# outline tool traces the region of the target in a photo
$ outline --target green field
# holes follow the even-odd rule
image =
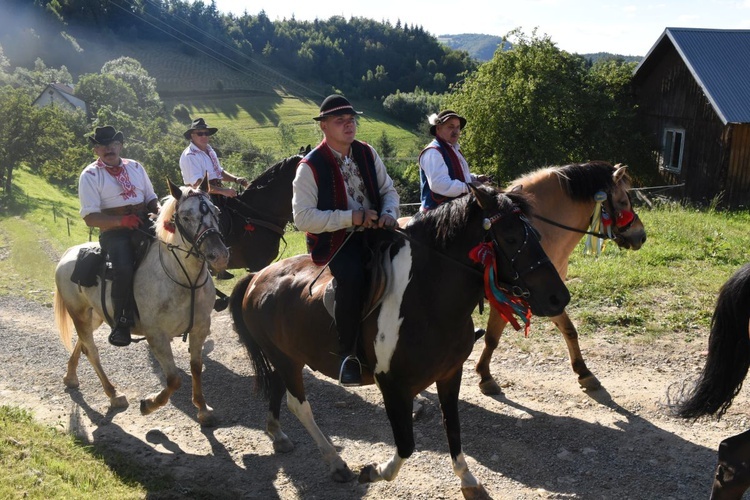
[[[194,99],[182,98],[171,99],[166,102],[168,110],[179,104],[185,104],[193,117],[203,116],[209,125],[222,129],[232,130],[249,139],[256,146],[264,150],[282,154],[279,128],[280,123],[294,128],[295,143],[301,146],[317,144],[322,138],[317,123],[312,118],[318,114],[320,103],[316,100],[293,96],[261,93],[252,96],[202,97]],[[396,123],[385,115],[378,102],[353,102],[356,109],[364,112],[359,121],[358,139],[375,144],[384,132],[395,146],[397,157],[416,157],[421,149],[420,139],[416,133]]]

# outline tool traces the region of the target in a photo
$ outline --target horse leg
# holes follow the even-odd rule
[[[436,385],[442,413],[444,426],[446,433],[454,472],[461,481],[461,490],[465,499],[487,499],[491,498],[479,480],[470,472],[462,449],[460,431],[460,423],[458,411],[458,403],[462,372],[460,367],[453,376],[442,380],[436,381]]]
[[[391,382],[385,376],[378,378],[378,384],[384,399],[384,403],[393,434],[397,452],[387,461],[380,464],[371,464],[364,467],[361,471],[359,477],[359,483],[366,483],[384,480],[391,481],[396,477],[402,465],[411,455],[415,448],[412,417],[413,398],[400,384]]]
[[[89,318],[79,319],[77,315],[71,314],[76,331],[78,335],[78,339],[69,359],[67,366],[67,372],[63,380],[66,386],[70,388],[77,388],[79,385],[77,374],[77,368],[81,353],[84,353],[92,366],[100,381],[104,390],[110,401],[110,407],[114,409],[125,408],[129,405],[126,396],[118,394],[117,390],[108,378],[102,367],[98,350],[93,337],[93,333],[95,323],[92,313],[89,309],[88,314]]]
[[[498,395],[502,394],[502,390],[500,386],[493,378],[490,371],[490,364],[493,353],[498,345],[500,337],[507,323],[493,308],[490,308],[490,313],[484,338],[485,346],[475,367],[475,370],[480,377],[479,387],[481,392],[486,395]]]
[[[750,430],[740,434],[726,439],[720,443],[718,451],[718,463],[712,489],[711,500],[738,500],[742,498],[743,494],[750,486],[750,443]]]
[[[160,365],[166,377],[166,387],[154,396],[150,396],[141,400],[140,409],[142,415],[147,415],[165,405],[169,400],[171,396],[181,385],[180,375],[177,371],[169,340],[166,335],[157,333],[147,338],[150,346],[153,353]]]
[[[578,376],[578,383],[583,389],[590,390],[595,390],[601,388],[601,383],[587,367],[579,347],[577,330],[564,310],[562,314],[551,318],[555,325],[562,334],[568,349],[571,365],[573,370]]]
[[[299,370],[294,372],[294,376],[292,381],[287,381],[287,404],[289,409],[299,420],[316,443],[323,457],[324,462],[328,465],[331,478],[337,482],[348,482],[354,479],[355,475],[339,455],[328,439],[322,432],[317,425],[314,419],[309,402],[305,398],[301,370],[299,366]]]
[[[203,367],[202,356],[203,346],[209,331],[208,327],[204,330],[195,330],[190,333],[190,345],[189,349],[190,355],[190,364],[192,379],[192,399],[193,403],[198,409],[198,420],[201,426],[206,427],[212,427],[216,425],[217,421],[212,408],[207,405],[204,396],[202,388],[202,371]]]
[[[273,370],[269,375],[270,382],[269,399],[269,408],[266,425],[266,432],[272,440],[273,447],[275,452],[286,453],[294,450],[294,444],[284,432],[281,428],[280,419],[280,411],[282,398],[286,391],[282,380],[277,371]]]

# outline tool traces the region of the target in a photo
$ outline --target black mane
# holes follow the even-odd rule
[[[601,161],[594,161],[586,163],[577,163],[553,168],[552,171],[556,173],[562,184],[567,194],[575,201],[590,201],[598,191],[611,192],[614,187],[613,175],[615,168],[609,163]]]

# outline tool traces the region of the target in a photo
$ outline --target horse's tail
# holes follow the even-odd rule
[[[750,264],[746,264],[726,281],[720,291],[712,318],[707,360],[702,372],[695,386],[683,401],[677,403],[676,412],[678,416],[685,418],[696,418],[708,414],[717,414],[718,419],[725,413],[740,390],[750,365],[750,340],[749,336],[750,304]]]
[[[256,342],[244,321],[243,314],[243,300],[249,284],[255,274],[250,273],[239,280],[234,287],[230,297],[230,309],[235,331],[237,332],[240,340],[244,345],[251,359],[255,375],[256,390],[260,391],[266,399],[270,399],[271,389],[271,375],[273,368],[263,352],[259,344]]]
[[[61,341],[70,354],[73,350],[72,339],[73,323],[62,297],[59,288],[56,288],[55,292],[54,311],[55,324],[59,330]]]

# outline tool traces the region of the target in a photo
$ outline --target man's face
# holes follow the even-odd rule
[[[456,117],[450,117],[447,121],[436,126],[436,136],[452,145],[456,144],[458,141],[461,133],[460,120]]]
[[[335,144],[351,144],[354,140],[356,135],[357,125],[356,115],[352,114],[346,114],[344,115],[338,115],[326,118],[320,122],[321,128],[328,142]]]
[[[104,145],[98,144],[94,146],[94,152],[106,165],[117,166],[120,162],[120,154],[122,147],[122,142],[117,141]]]
[[[191,141],[195,144],[200,148],[204,148],[208,145],[210,138],[209,132],[206,130],[197,130],[191,132]]]

